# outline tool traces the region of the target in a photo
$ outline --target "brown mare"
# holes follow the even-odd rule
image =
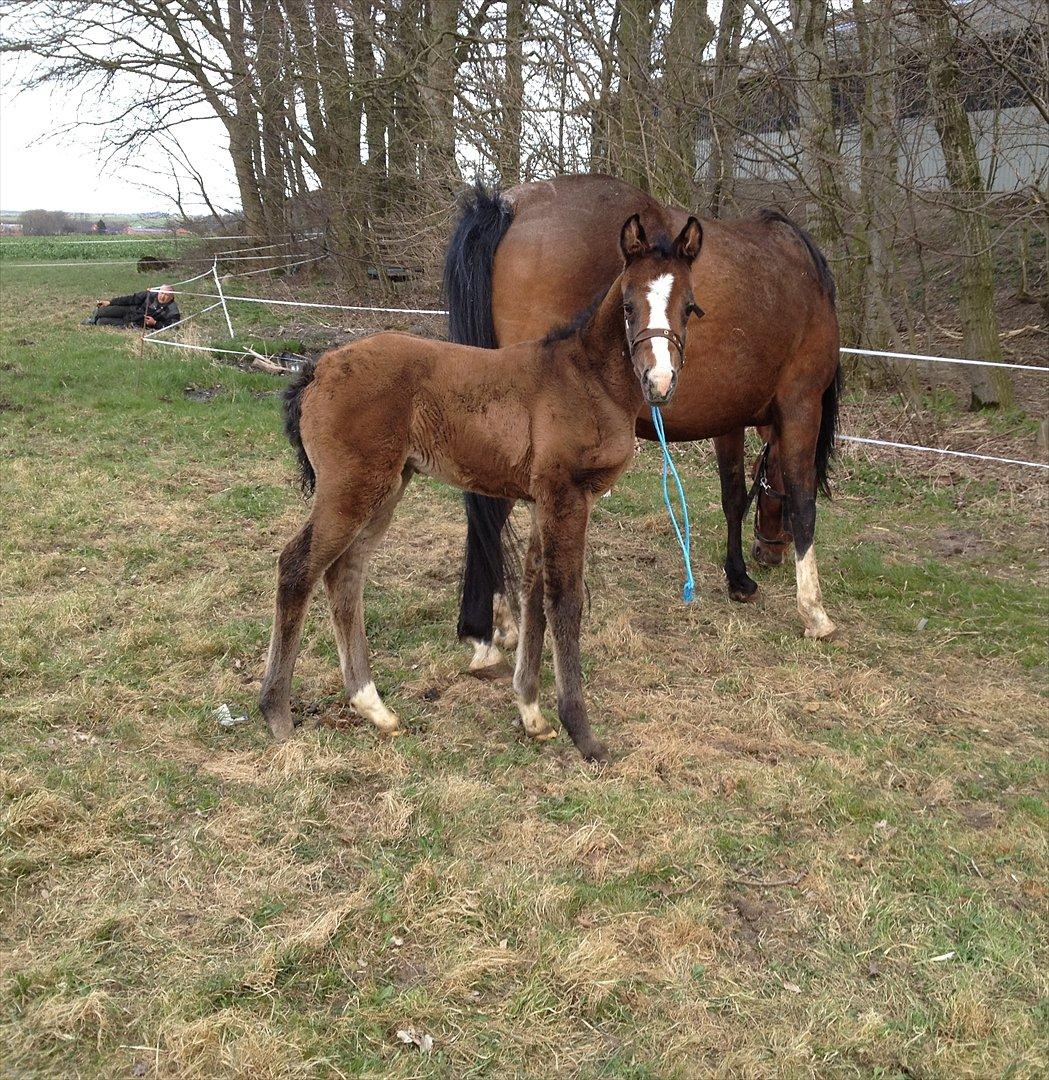
[[[714,437],[728,537],[725,570],[732,598],[748,601],[758,587],[746,572],[740,526],[749,504],[744,459],[744,428],[759,425],[770,446],[758,494],[754,554],[760,563],[777,564],[792,537],[795,544],[798,604],[807,637],[826,638],[836,629],[823,608],[813,547],[816,489],[826,491],[840,387],[834,284],[825,259],[805,232],[779,213],[765,211],[751,219],[705,222],[703,252],[693,267],[693,286],[707,313],[689,337],[686,364],[672,405],[664,412],[667,438],[681,442]],[[676,233],[687,215],[614,178],[592,174],[524,184],[497,195],[477,187],[469,193],[446,256],[445,277],[452,340],[489,348],[534,339],[571,317],[605,290],[618,269],[617,229],[624,217],[637,212],[649,233]],[[504,576],[498,537],[512,504],[467,494],[468,534],[459,634],[476,645],[471,669],[481,674],[500,670],[498,644],[513,636],[507,620],[493,635],[493,609],[506,620],[500,593]],[[647,440],[655,437],[647,409],[640,410],[636,433]]]
[[[651,246],[636,214],[621,227],[621,271],[596,308],[580,325],[548,338],[491,351],[393,333],[378,334],[327,353],[285,395],[285,428],[299,455],[305,484],[316,492],[309,520],[280,555],[275,618],[260,708],[274,736],[283,740],[293,731],[289,689],[311,591],[323,576],[328,592],[346,692],[351,704],[385,733],[398,730],[398,721],[380,699],[370,673],[362,598],[366,560],[383,537],[412,474],[424,473],[490,498],[528,501],[534,519],[522,578],[520,638],[514,686],[524,728],[536,740],[553,736],[538,707],[540,664],[547,617],[552,626],[559,719],[586,759],[604,758],[606,750],[590,731],[583,698],[579,650],[586,531],[592,505],[632,461],[635,419],[644,402],[660,404],[672,396],[685,346],[686,324],[695,307],[690,269],[702,243],[702,228],[689,217],[672,245],[659,233]]]

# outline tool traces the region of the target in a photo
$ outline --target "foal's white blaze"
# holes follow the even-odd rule
[[[827,638],[835,632],[836,626],[827,615],[823,607],[820,585],[814,551],[814,547],[810,547],[803,557],[798,557],[795,550],[798,608],[805,624],[805,636],[815,638]]]
[[[350,698],[350,703],[355,710],[381,730],[388,733],[398,730],[399,724],[397,716],[387,708],[381,699],[373,682],[369,682]]]
[[[649,309],[649,324],[647,329],[670,329],[668,318],[668,306],[674,280],[673,275],[665,273],[651,282],[647,294]],[[654,338],[649,340],[655,362],[648,375],[651,386],[659,395],[665,395],[669,390],[672,383],[674,372],[669,341],[663,338]]]

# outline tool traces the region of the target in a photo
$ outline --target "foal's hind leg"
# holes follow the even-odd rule
[[[381,542],[390,524],[396,507],[410,479],[411,473],[406,471],[399,489],[372,517],[363,527],[353,542],[326,571],[324,576],[347,699],[356,711],[374,724],[380,731],[391,734],[399,730],[399,718],[382,702],[372,679],[368,655],[363,594],[366,567],[370,557]]]
[[[814,548],[817,480],[815,462],[816,445],[821,423],[821,397],[817,394],[801,400],[781,404],[780,443],[782,472],[795,551],[798,608],[805,625],[805,637],[828,639],[836,632],[836,626],[824,611]]]
[[[544,592],[542,547],[539,529],[534,522],[522,569],[520,593],[520,624],[516,664],[513,683],[524,730],[532,738],[542,741],[555,737],[556,733],[542,715],[538,704],[541,660],[546,623],[544,607]]]
[[[758,588],[757,583],[748,575],[743,555],[742,534],[742,523],[745,511],[747,491],[744,453],[745,429],[741,428],[714,440],[721,487],[721,500],[727,526],[727,554],[724,568],[731,598],[742,603],[752,600]]]
[[[318,580],[330,564],[352,541],[362,522],[360,518],[348,518],[330,512],[316,504],[306,524],[282,552],[278,561],[278,578],[275,615],[266,669],[260,696],[260,706],[273,737],[285,740],[294,730],[290,708],[290,690],[293,670],[300,646],[302,627],[311,594]]]

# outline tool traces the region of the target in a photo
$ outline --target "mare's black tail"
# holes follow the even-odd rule
[[[303,445],[300,428],[301,422],[302,394],[315,377],[316,365],[312,363],[305,363],[295,378],[281,393],[285,434],[296,453],[300,471],[300,484],[305,495],[312,494],[315,488],[316,478],[314,470]]]
[[[446,251],[443,280],[444,293],[449,310],[449,334],[451,341],[486,348],[497,347],[492,312],[492,275],[495,253],[513,218],[512,209],[496,191],[489,192],[478,182],[465,193],[460,205],[460,217]],[[503,542],[503,530],[511,507],[508,502],[466,492],[467,534],[458,630],[459,637],[491,642],[493,634],[493,597],[496,592],[506,593],[513,602],[515,590],[506,581],[516,564]]]
[[[836,367],[834,378],[823,394],[821,424],[816,447],[816,470],[818,490],[823,496],[830,497],[829,469],[836,452],[836,436],[839,412],[839,405],[843,382],[842,369],[840,363]]]
[[[449,310],[449,337],[454,342],[486,348],[497,347],[492,315],[492,274],[495,252],[513,218],[513,211],[497,191],[489,192],[478,182],[465,192],[460,202],[460,216],[445,256],[443,287]]]

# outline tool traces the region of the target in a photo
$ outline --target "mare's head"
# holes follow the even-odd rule
[[[698,220],[691,216],[672,244],[663,239],[650,243],[636,213],[621,228],[620,247],[624,262],[621,283],[627,342],[635,372],[639,379],[645,399],[650,405],[662,405],[669,401],[674,391],[679,371],[684,364],[686,328],[689,316],[702,314],[693,295],[691,267],[701,248],[704,233]]]

